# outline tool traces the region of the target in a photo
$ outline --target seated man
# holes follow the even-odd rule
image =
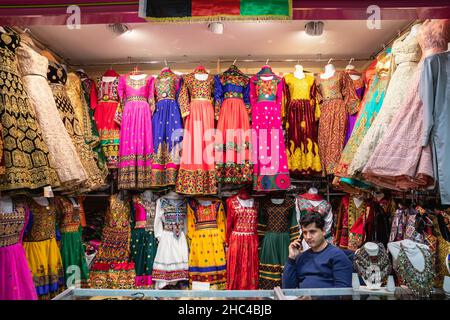
[[[323,288],[346,287],[351,287],[352,283],[352,263],[342,250],[328,243],[325,239],[324,218],[318,214],[313,213],[305,216],[301,219],[300,224],[302,230],[302,234],[306,242],[311,247],[301,254],[301,240],[298,239],[292,242],[289,247],[289,258],[285,265],[282,280],[282,285],[284,289],[297,288]]]

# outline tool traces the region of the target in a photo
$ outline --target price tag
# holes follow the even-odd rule
[[[210,283],[208,282],[204,282],[192,281],[192,290],[210,290]]]
[[[45,187],[44,188],[44,197],[47,198],[53,198],[54,196],[51,186],[47,186]]]

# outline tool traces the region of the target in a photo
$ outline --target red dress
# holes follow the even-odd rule
[[[258,210],[254,198],[252,206],[247,206],[243,203],[248,201],[249,197],[240,193],[227,199],[227,229],[226,238],[228,246],[227,257],[227,279],[226,290],[258,290],[259,269],[258,246],[258,236],[257,232],[258,218]]]

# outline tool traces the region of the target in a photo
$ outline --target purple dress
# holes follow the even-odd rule
[[[347,120],[347,128],[344,145],[345,146],[350,138],[358,116],[358,112],[354,114],[348,114]],[[362,75],[359,79],[355,80],[353,80],[354,88],[355,86],[356,93],[359,99],[362,100],[365,90],[365,86]]]
[[[22,242],[24,231],[29,219],[29,210],[23,205],[17,205],[14,211],[10,213],[0,212],[0,300],[37,300],[37,295],[32,276],[26,257],[25,251]]]
[[[150,187],[152,180],[152,155],[153,151],[152,126],[152,111],[154,104],[153,96],[154,94],[154,78],[148,75],[145,78],[133,79],[128,75],[120,76],[118,87],[118,92],[123,108],[119,107],[116,113],[115,119],[121,126],[120,133],[119,156],[118,169],[119,167],[118,186],[119,189],[144,189]]]

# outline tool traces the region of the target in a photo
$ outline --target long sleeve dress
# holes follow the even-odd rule
[[[254,132],[252,136],[252,162],[254,163],[253,178],[253,189],[259,191],[287,190],[290,186],[290,178],[283,133],[282,129],[281,110],[283,90],[283,79],[275,75],[269,66],[264,66],[259,73],[250,79],[250,96],[252,112],[252,128]]]
[[[218,120],[217,127],[217,133],[215,139],[215,157],[218,182],[239,184],[244,183],[251,183],[252,179],[252,165],[250,162],[250,147],[251,135],[249,117],[250,102],[249,95],[249,78],[244,74],[233,64],[230,68],[223,73],[215,76],[215,115]]]
[[[144,189],[150,187],[152,180],[152,155],[154,151],[152,133],[152,109],[154,106],[154,77],[147,75],[144,77],[140,76],[124,75],[119,78],[118,93],[123,109],[117,109],[115,118],[120,124],[119,162],[118,163],[119,172],[118,177],[118,185],[119,189]]]
[[[258,239],[257,226],[258,228],[258,207],[255,199],[251,198],[247,199],[242,199],[237,195],[227,199],[227,224],[226,241],[228,245],[227,258],[227,290],[257,290],[259,274]]]
[[[200,80],[196,78],[196,74],[207,74],[206,70],[197,68],[194,72],[188,74],[183,77],[183,83],[179,98],[181,113],[185,123],[181,163],[176,184],[176,191],[183,194],[200,195],[216,194],[217,190],[217,181],[214,160],[213,146],[214,130],[214,111],[212,103],[214,92],[214,77],[208,73],[206,80]]]

